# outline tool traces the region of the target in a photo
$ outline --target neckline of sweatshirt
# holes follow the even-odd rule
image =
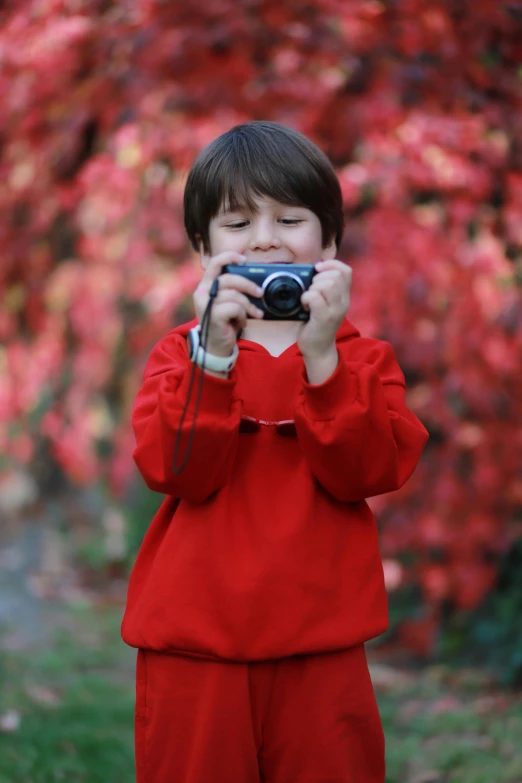
[[[301,357],[303,353],[299,350],[297,342],[293,343],[280,354],[276,356],[272,354],[260,343],[240,337],[236,343],[240,351],[248,351],[260,353],[274,360],[283,360],[296,355]],[[353,339],[361,336],[359,330],[345,317],[338,330],[336,336],[336,342],[343,342],[346,340]],[[198,318],[194,319],[175,328],[173,332],[186,337],[191,329],[200,324]]]

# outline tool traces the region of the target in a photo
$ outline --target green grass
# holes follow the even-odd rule
[[[135,780],[133,753],[134,666],[135,652],[123,645],[119,636],[120,610],[78,610],[66,612],[66,619],[51,649],[22,653],[0,652],[0,718],[9,711],[20,716],[19,728],[0,733],[0,783],[131,783]],[[473,671],[456,672],[444,667],[432,667],[421,672],[395,675],[393,669],[377,664],[374,670],[377,697],[385,731],[387,750],[387,783],[522,783],[522,695],[496,689],[488,677]],[[376,673],[381,666],[381,684]]]
[[[77,610],[69,619],[69,629],[60,632],[52,649],[32,654],[1,653],[0,716],[12,711],[20,716],[19,729],[0,733],[0,783],[129,783],[134,780],[133,736],[134,683],[132,666],[134,653],[123,645],[118,634],[119,615],[113,611],[95,615]]]
[[[387,753],[387,783],[520,783],[522,779],[522,699],[520,694],[501,690],[492,685],[490,678],[469,670],[460,672],[434,666],[413,677],[407,682],[377,693],[386,739]]]

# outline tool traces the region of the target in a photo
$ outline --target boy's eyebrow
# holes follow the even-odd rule
[[[250,211],[251,209],[247,203],[234,203],[232,206],[228,205],[222,205],[217,213],[217,216],[222,216],[236,212]],[[286,209],[308,209],[304,205],[298,204],[290,204],[280,204]]]
[[[233,205],[227,204],[223,204],[221,205],[217,214],[219,215],[226,214],[237,211],[242,211],[248,209],[248,205],[245,203],[234,203]]]

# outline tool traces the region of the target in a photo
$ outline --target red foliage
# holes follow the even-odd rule
[[[129,409],[149,346],[171,326],[176,309],[194,286],[199,273],[182,230],[181,204],[184,174],[200,148],[231,125],[252,118],[272,119],[294,126],[319,142],[338,167],[347,207],[347,233],[340,255],[354,267],[354,295],[350,317],[364,333],[384,337],[393,344],[408,379],[410,405],[430,429],[433,438],[415,475],[401,492],[371,501],[381,520],[383,554],[392,559],[412,550],[417,556],[415,568],[403,568],[403,580],[419,580],[430,612],[448,597],[459,607],[475,606],[494,582],[493,557],[521,534],[522,484],[522,310],[519,303],[522,260],[522,2],[518,0],[404,0],[392,3],[374,0],[228,0],[206,4],[96,0],[14,0],[3,5],[0,32],[1,221],[0,320],[0,448],[10,461],[30,463],[42,438],[65,473],[78,483],[108,477],[114,491],[122,492],[131,473]]]

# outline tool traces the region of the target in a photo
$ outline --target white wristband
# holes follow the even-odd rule
[[[198,325],[189,331],[190,349],[190,360],[198,366],[202,367],[204,362],[205,368],[215,372],[229,372],[235,365],[239,352],[237,344],[234,347],[233,353],[227,357],[222,357],[214,355],[204,351],[200,341],[201,326]]]

